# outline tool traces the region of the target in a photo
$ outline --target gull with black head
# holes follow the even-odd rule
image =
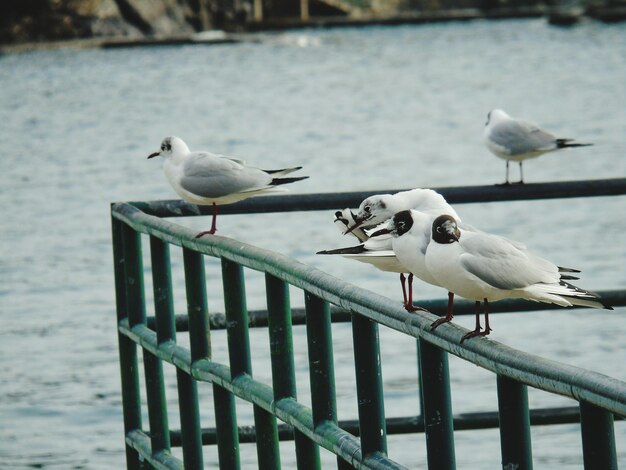
[[[407,209],[415,209],[425,213],[438,215],[442,213],[447,213],[459,218],[455,210],[448,204],[443,196],[434,190],[421,188],[391,194],[379,194],[370,196],[363,200],[355,213],[348,209],[336,212],[334,222],[344,234],[350,233],[357,237],[361,243],[351,247],[320,251],[318,254],[340,255],[347,258],[373,265],[382,271],[399,273],[403,296],[404,307],[409,311],[424,310],[413,305],[413,273],[398,260],[392,248],[392,238],[388,232],[384,232],[386,225],[397,212]],[[368,233],[377,232],[377,237],[370,237]]]
[[[565,281],[579,279],[568,273],[578,273],[578,270],[560,267],[529,252],[521,246],[504,238],[483,232],[463,230],[453,216],[442,215],[433,220],[430,240],[425,255],[426,268],[439,284],[454,294],[475,301],[476,309],[475,314],[476,320],[475,329],[464,336],[462,340],[476,336],[487,336],[491,331],[488,315],[488,302],[509,298],[521,298],[533,301],[555,304],[566,307],[576,305],[613,310],[595,294],[575,286]],[[480,305],[482,301],[484,305],[485,319],[485,329],[481,331],[480,320]]]

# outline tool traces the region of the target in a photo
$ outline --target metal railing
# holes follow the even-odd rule
[[[193,231],[161,218],[205,214],[206,209],[176,201],[112,203],[112,227],[118,330],[127,468],[203,468],[203,445],[216,444],[221,468],[240,468],[239,443],[256,442],[259,468],[280,469],[279,440],[294,440],[297,468],[320,468],[319,445],[337,455],[337,468],[406,468],[387,457],[387,434],[425,432],[428,468],[455,469],[454,430],[499,427],[503,467],[532,469],[530,425],[580,422],[585,469],[617,468],[613,420],[626,417],[626,383],[604,375],[548,360],[481,338],[459,344],[466,330],[454,324],[432,331],[429,327],[435,316],[410,314],[385,297],[366,291],[287,257],[218,235],[195,240]],[[379,323],[417,339],[421,413],[415,416],[385,419],[378,333]],[[501,187],[435,188],[452,203],[626,194],[626,179]],[[452,415],[447,354],[451,353],[497,375],[498,412]],[[331,322],[351,321],[357,388],[358,420],[337,421]],[[355,206],[372,191],[337,194],[299,195],[257,198],[221,208],[221,214],[334,209]],[[306,325],[310,377],[311,409],[296,398],[292,325]],[[268,327],[270,339],[272,383],[271,387],[252,378],[249,327]],[[204,255],[221,259],[225,313],[208,315]],[[174,315],[169,246],[182,247],[187,306],[186,316]],[[247,312],[244,267],[265,274],[267,312]],[[164,362],[175,366],[181,430],[169,430],[163,368]],[[579,407],[529,410],[527,392],[527,385],[579,401]],[[197,383],[206,381],[213,387],[216,429],[201,429]],[[155,316],[147,318],[143,274],[141,233],[149,236]],[[211,329],[218,328],[227,329],[229,361],[225,365],[211,360]],[[254,428],[237,426],[235,396],[253,404]],[[137,347],[142,348],[149,427],[143,424]],[[493,304],[494,312],[551,308],[513,299]],[[290,308],[289,285],[305,291],[305,309]],[[626,306],[626,289],[599,293],[614,306]],[[445,311],[444,300],[419,302],[436,313]],[[189,330],[189,349],[177,343],[176,333]],[[470,313],[472,302],[455,303],[455,314]],[[172,446],[182,446],[182,461],[171,454]]]

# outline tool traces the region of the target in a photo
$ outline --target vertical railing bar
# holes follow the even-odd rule
[[[352,324],[358,405],[360,438],[362,455],[366,457],[374,453],[387,454],[386,429],[383,392],[378,330],[378,324],[367,318],[357,314],[352,314]]]
[[[186,470],[198,470],[203,468],[203,460],[201,434],[197,387],[196,381],[191,376],[181,369],[177,368],[176,370],[180,417],[181,427],[181,436],[184,466]]]
[[[136,429],[141,429],[141,407],[139,385],[137,350],[136,344],[131,340],[118,332],[118,340],[121,381],[124,429],[125,435]],[[130,255],[126,253],[126,231],[131,229],[112,216],[112,231],[117,317],[118,322],[128,317],[128,305],[126,265]],[[125,444],[127,468],[133,470],[141,469],[141,463],[137,451]]]
[[[235,400],[234,395],[218,385],[213,383],[213,391],[216,427],[216,432],[219,463],[220,468],[237,470],[241,468],[238,431]]]
[[[419,339],[417,339],[415,344],[416,344],[417,371],[417,384],[418,390],[419,412],[417,415],[422,424],[424,421],[424,404],[423,389],[421,385],[421,381],[422,373],[421,367],[420,354]]]
[[[171,268],[169,244],[152,235],[150,238],[151,248],[151,256],[156,323],[157,340],[159,344],[167,341],[176,339],[176,329],[173,299],[173,293],[171,273]]]
[[[222,272],[229,355],[231,374],[231,379],[243,374],[252,375],[247,308],[246,301],[245,284],[242,266],[235,262],[222,258]],[[280,469],[280,453],[276,417],[256,405],[253,405],[256,434],[257,454],[260,468],[267,469]]]
[[[420,339],[419,344],[420,351],[419,355],[422,373],[421,378],[421,383],[424,399],[424,413],[428,468],[441,470],[452,470],[456,468],[453,429],[453,423],[447,353],[438,347]]]
[[[170,440],[169,427],[167,413],[167,406],[163,376],[162,364],[161,360],[149,352],[144,350],[143,356],[146,381],[146,398],[147,398],[151,445],[153,453],[170,449]]]
[[[157,327],[157,338],[159,342],[172,339],[175,334],[174,315],[169,254],[169,245],[152,235],[150,241],[151,262],[153,283],[154,299]],[[144,364],[146,379],[147,397],[151,444],[153,454],[162,450],[169,450],[171,446],[170,439],[162,361],[147,351],[144,351]]]
[[[208,321],[208,311],[206,298],[204,262],[203,255],[183,247],[183,256],[187,304],[187,311],[189,318],[189,329],[191,352],[191,363],[197,360],[210,357],[210,343]],[[183,460],[186,469],[203,469],[203,460],[201,430],[197,386],[196,381],[184,371],[177,368],[177,375],[180,417],[181,421],[181,436],[183,452]]]
[[[183,255],[187,303],[187,311],[189,319],[189,331],[191,355],[192,363],[200,359],[210,359],[211,355],[209,315],[207,302],[204,258],[202,254],[183,247]]]
[[[305,292],[305,303],[308,352],[313,420],[315,428],[326,421],[337,422],[336,400],[331,323],[329,303],[309,292]]]
[[[296,384],[292,330],[291,313],[288,284],[267,272],[265,276],[266,284],[266,294],[268,313],[268,326],[270,341],[273,391],[275,401],[290,397],[296,399],[297,395]],[[301,469],[317,469],[321,468],[318,446],[299,431],[294,429],[294,436],[297,466]]]
[[[255,427],[256,431],[256,443],[259,469],[264,470],[281,470],[279,443],[277,425],[275,416],[257,405],[253,405]]]
[[[612,470],[617,470],[618,466],[614,430],[614,418],[612,413],[589,403],[580,401],[581,427],[584,466],[585,470],[603,469]]]
[[[313,422],[315,428],[327,421],[337,423],[336,395],[332,338],[332,328],[330,307],[328,302],[309,292],[304,292],[305,300],[306,324],[309,368]],[[337,465],[340,470],[352,467],[339,456],[337,456]]]
[[[532,451],[530,427],[530,417],[528,404],[527,385],[501,375],[497,375],[497,385],[499,420],[502,462],[502,468],[513,468],[521,470],[531,470],[533,466],[532,459]]]
[[[243,270],[241,266],[226,259],[222,259],[222,273],[225,308],[225,315],[227,326],[227,336],[231,377],[233,379],[241,374],[252,375],[247,306],[246,303]]]

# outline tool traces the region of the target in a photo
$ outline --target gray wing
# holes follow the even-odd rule
[[[197,152],[189,155],[184,165],[180,185],[186,190],[198,196],[209,198],[216,198],[266,187],[272,180],[271,176],[259,169],[242,165],[239,161],[205,152]]]
[[[548,150],[555,147],[556,137],[533,124],[528,122],[516,120],[512,120],[498,124],[492,128],[489,137],[494,143],[504,148],[511,155],[522,154],[539,150]]]
[[[487,234],[478,233],[473,236],[468,237],[461,243],[464,251],[460,258],[461,265],[469,272],[490,285],[499,289],[508,290],[523,288],[541,282],[548,283],[559,282],[558,267],[548,261],[528,253],[524,250],[520,249],[504,238],[491,236]]]

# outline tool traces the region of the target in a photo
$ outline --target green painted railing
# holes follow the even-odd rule
[[[432,331],[429,326],[436,317],[429,314],[410,314],[389,299],[354,286],[287,257],[218,235],[195,239],[195,232],[161,218],[205,213],[205,209],[175,201],[141,203],[117,203],[112,205],[112,231],[127,468],[203,468],[203,445],[217,445],[220,468],[241,468],[239,443],[256,442],[259,468],[280,469],[279,440],[294,440],[297,468],[320,468],[319,445],[337,455],[337,468],[406,468],[387,457],[387,434],[425,432],[429,469],[455,469],[454,430],[499,427],[504,468],[532,469],[531,425],[580,422],[585,469],[617,468],[613,420],[626,417],[626,383],[606,376],[525,353],[492,340],[480,338],[459,344],[466,330],[453,323]],[[378,333],[379,323],[416,338],[419,354],[421,415],[385,419]],[[509,187],[437,188],[452,203],[516,199],[621,195],[626,194],[626,179]],[[497,375],[498,412],[456,415],[452,414],[447,354],[451,353]],[[357,388],[358,420],[337,420],[331,322],[351,320]],[[260,198],[225,207],[222,213],[263,212],[290,210],[327,210],[356,205],[371,192],[330,195],[300,195]],[[312,408],[297,401],[291,326],[306,324]],[[271,387],[252,378],[249,327],[268,327],[270,339],[272,383]],[[221,259],[225,313],[208,315],[204,255]],[[174,315],[169,246],[182,247],[188,315]],[[267,311],[247,312],[244,267],[265,273]],[[528,410],[527,386],[578,400],[579,407]],[[181,430],[169,430],[163,363],[175,366]],[[216,429],[201,429],[197,383],[212,383]],[[146,316],[142,234],[149,236],[155,315]],[[228,365],[211,360],[211,329],[227,329]],[[235,396],[253,404],[254,428],[237,426]],[[522,301],[502,301],[493,305],[495,312],[551,308]],[[143,424],[138,347],[142,348],[149,425]],[[290,309],[289,285],[304,291],[305,309]],[[626,290],[600,292],[614,306],[626,306]],[[445,311],[444,301],[419,302],[436,313]],[[189,348],[177,344],[176,333],[189,330]],[[455,314],[469,312],[472,303],[459,301]],[[182,461],[171,454],[172,446],[182,446]]]

